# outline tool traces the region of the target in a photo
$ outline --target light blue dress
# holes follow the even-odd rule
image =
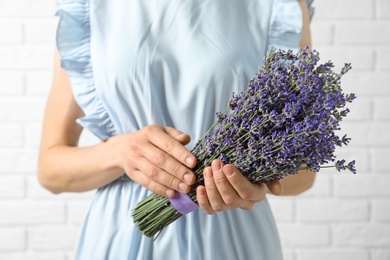
[[[73,0],[58,0],[58,14],[60,18],[57,34],[57,43],[61,58],[61,64],[70,77],[75,99],[86,115],[77,122],[103,140],[118,134],[133,132],[147,125],[155,123],[174,127],[190,135],[192,139],[188,149],[205,133],[215,120],[215,113],[224,109],[232,93],[244,90],[250,78],[254,76],[267,50],[271,47],[297,49],[301,33],[302,15],[298,0]],[[141,234],[132,222],[131,213],[137,203],[150,193],[146,189],[125,176],[98,190],[90,206],[81,231],[75,254],[76,259],[86,260],[113,259],[146,260],[150,259],[221,260],[239,259],[250,260],[281,260],[282,256],[277,229],[267,200],[257,204],[250,212],[239,209],[222,212],[209,216],[199,209],[179,219],[165,229],[155,241]]]

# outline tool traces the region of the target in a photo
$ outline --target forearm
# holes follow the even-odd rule
[[[315,179],[315,173],[309,170],[301,170],[296,174],[287,176],[282,179],[281,182],[283,186],[283,193],[280,195],[298,195],[302,193],[312,187],[313,184]]]
[[[309,170],[299,170],[298,174],[286,176],[281,182],[283,186],[283,191],[282,195],[297,195],[309,189],[313,185],[315,177],[315,173]],[[311,47],[310,18],[306,0],[299,0],[298,2],[301,8],[302,12],[302,32],[300,44],[301,49],[307,46]]]
[[[80,192],[95,189],[103,186],[111,182],[121,176],[125,172],[119,166],[118,158],[116,158],[115,152],[118,148],[119,136],[90,147],[81,148],[64,145],[57,145],[41,151],[38,166],[38,174],[39,180],[42,185],[53,193],[70,192]]]

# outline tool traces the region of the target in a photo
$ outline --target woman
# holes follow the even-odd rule
[[[275,224],[266,197],[267,187],[263,184],[252,184],[232,165],[225,165],[217,159],[204,171],[205,185],[197,188],[197,197],[200,209],[182,217],[166,228],[156,240],[144,237],[131,221],[131,210],[151,191],[170,198],[177,192],[187,193],[196,178],[191,170],[197,160],[189,151],[215,120],[215,113],[224,109],[232,93],[244,90],[269,47],[290,49],[310,45],[308,5],[305,0],[275,0],[271,1],[233,0],[227,4],[225,0],[160,0],[152,2],[141,0],[94,0],[58,0],[60,18],[57,35],[58,52],[55,59],[53,84],[46,108],[40,152],[38,176],[42,186],[55,193],[84,191],[98,189],[84,222],[75,255],[76,259],[283,259]],[[268,184],[268,189],[274,194],[296,195],[306,190],[313,184],[314,174],[306,171]],[[87,148],[76,147],[83,127],[100,138],[103,142]]]

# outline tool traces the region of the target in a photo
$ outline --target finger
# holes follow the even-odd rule
[[[150,179],[161,184],[166,187],[172,189],[185,193],[189,192],[190,188],[190,186],[174,176],[167,172],[163,169],[157,166],[145,158],[140,158],[137,163],[137,169],[145,175]]]
[[[149,144],[144,146],[146,147],[143,149],[142,155],[146,158],[153,164],[176,178],[188,186],[193,184],[195,181],[195,174],[181,163],[171,156],[158,148],[154,146]],[[169,186],[175,189],[178,187]]]
[[[149,135],[150,139],[153,144],[169,154],[183,164],[190,168],[194,167],[196,164],[196,157],[189,151],[179,142],[177,141],[163,130],[156,127],[150,127],[151,134]]]
[[[165,197],[170,198],[174,197],[175,193],[175,191],[155,181],[142,173],[142,172],[138,170],[134,170],[129,174],[128,174],[130,178],[149,190],[155,193]]]
[[[223,163],[222,161],[217,159],[212,162],[212,168],[214,179],[215,184],[224,203],[229,206],[238,205],[242,200],[242,199],[239,195],[226,177],[223,171]]]
[[[272,180],[274,181],[270,181],[267,185],[268,190],[273,194],[275,195],[279,195],[283,194],[283,191],[284,189],[282,184],[281,181],[277,180]]]
[[[215,212],[212,208],[208,199],[205,187],[203,186],[199,186],[197,189],[197,200],[199,205],[206,213],[210,215],[215,213]]]
[[[170,127],[164,127],[164,128],[167,133],[168,134],[176,140],[180,142],[180,143],[184,145],[188,144],[191,140],[190,136],[189,135],[182,132],[174,128]]]
[[[206,190],[207,196],[209,200],[211,206],[214,211],[221,211],[225,209],[226,209],[226,205],[222,199],[214,181],[213,172],[212,168],[210,167],[206,167],[203,172],[204,176],[204,182]]]
[[[252,183],[247,179],[245,177],[237,168],[230,164],[226,164],[223,168],[224,173],[226,177],[231,184],[242,199],[246,200],[255,201],[260,201],[265,198],[267,187],[263,184],[256,184]]]

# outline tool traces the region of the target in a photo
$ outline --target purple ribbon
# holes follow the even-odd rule
[[[183,194],[179,192],[176,192],[174,197],[173,198],[169,198],[169,200],[176,210],[183,215],[185,215],[195,210],[200,206],[194,202],[188,195],[189,194]]]

